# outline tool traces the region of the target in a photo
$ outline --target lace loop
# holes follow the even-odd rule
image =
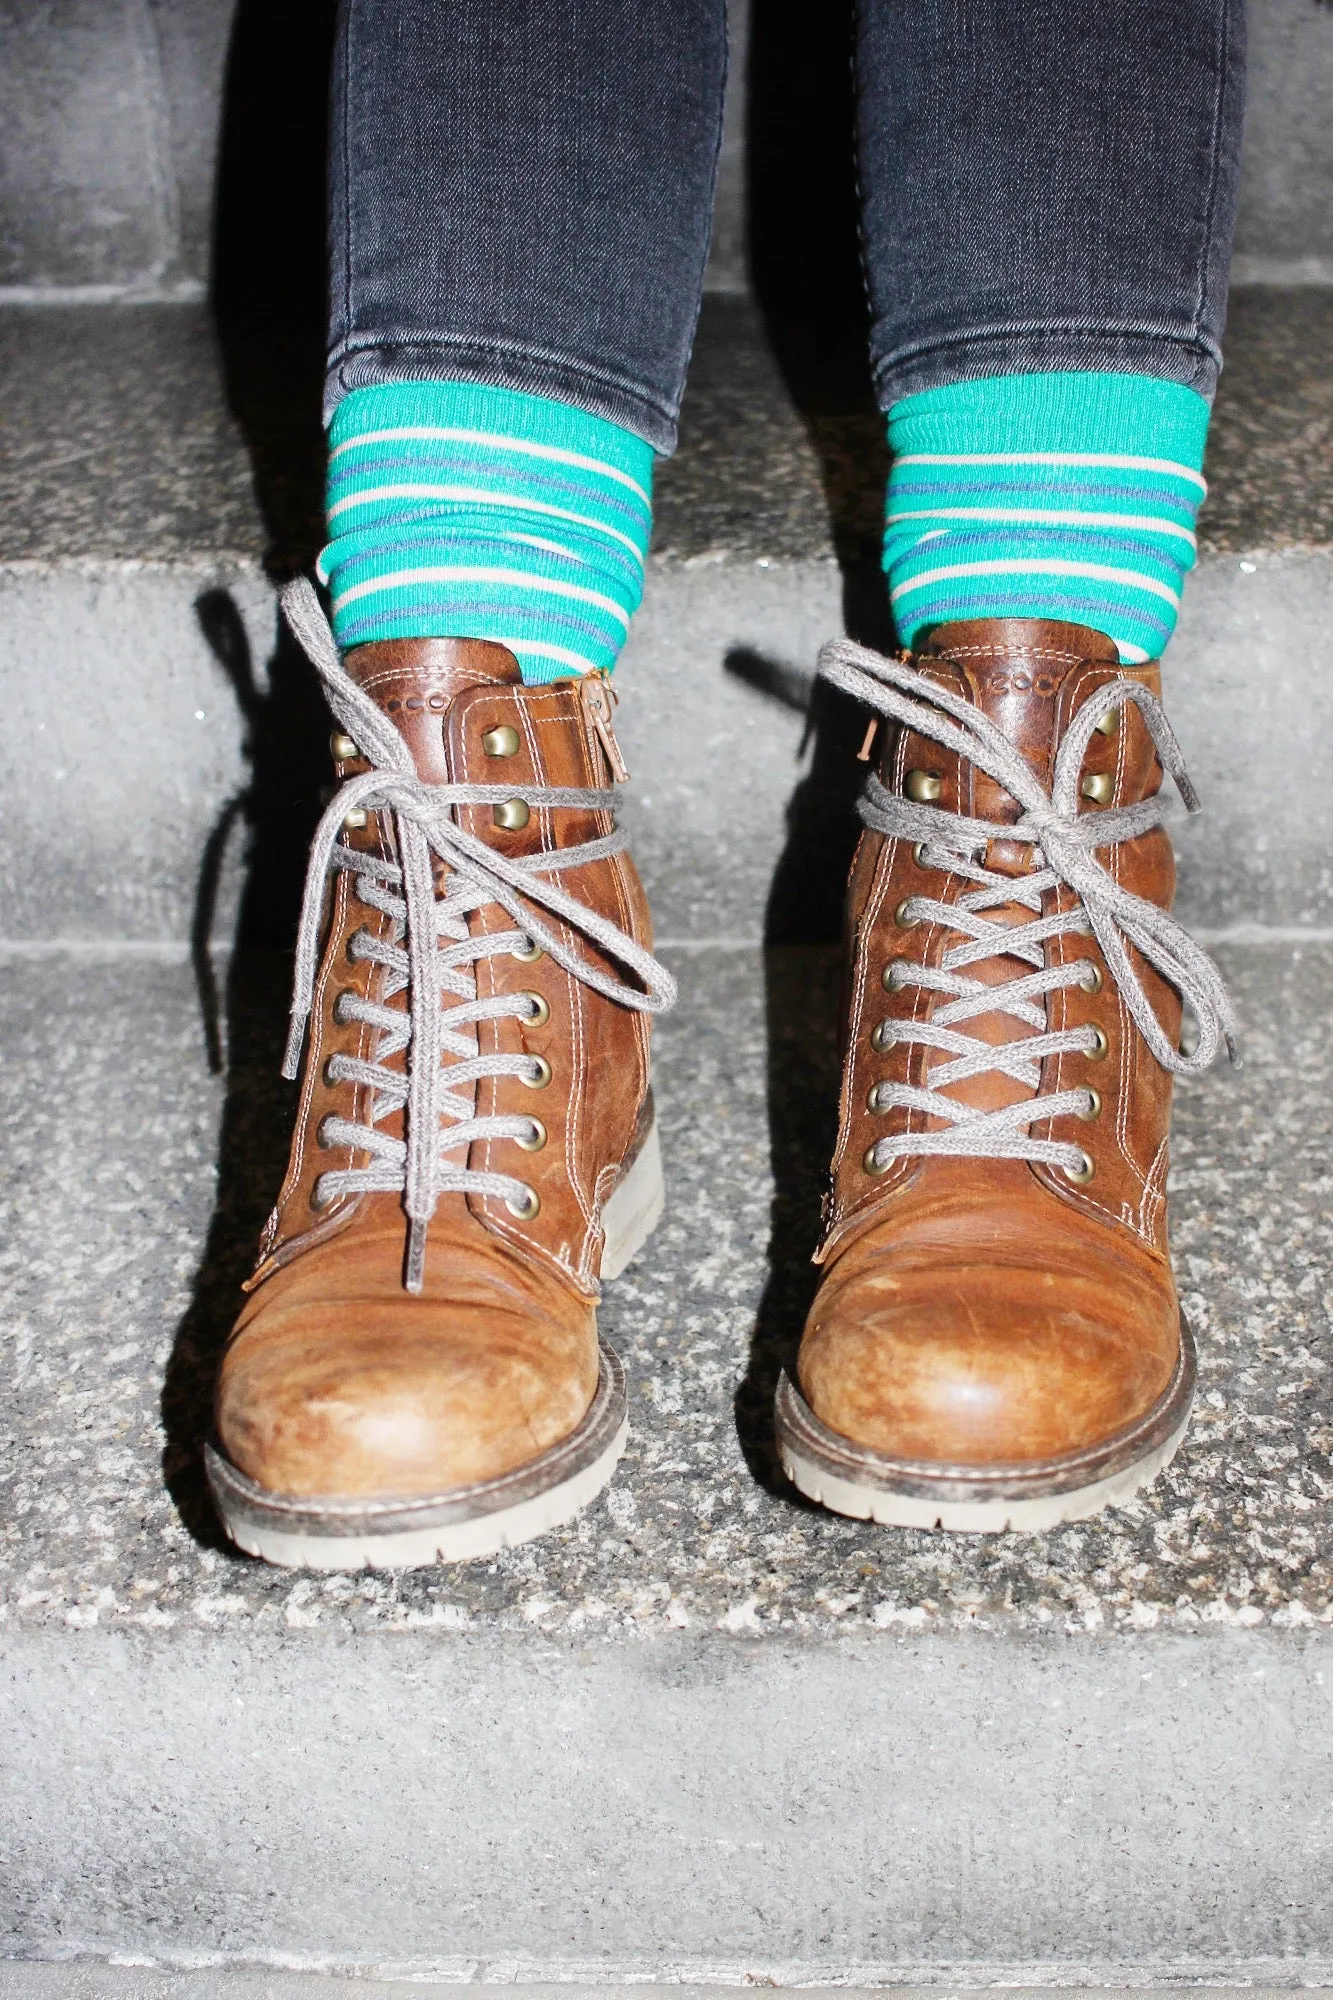
[[[516,1177],[443,1164],[440,1153],[489,1139],[526,1136],[533,1122],[520,1116],[479,1119],[449,1087],[531,1067],[524,1055],[480,1058],[474,1036],[459,1032],[483,1018],[527,1014],[522,994],[479,1003],[470,964],[500,948],[494,936],[472,938],[466,918],[484,905],[498,905],[514,920],[519,942],[536,944],[579,982],[625,1007],[654,1013],[672,1006],[677,990],[669,972],[631,936],[547,878],[621,852],[625,837],[619,830],[577,846],[515,858],[500,855],[457,823],[455,810],[521,798],[532,808],[612,811],[614,791],[588,788],[423,783],[402,735],[346,671],[313,587],[303,578],[283,590],[283,614],[319,674],[332,714],[374,768],[348,779],[323,814],[313,840],[298,931],[291,1022],[282,1074],[296,1077],[317,976],[326,878],[331,870],[352,869],[361,901],[392,919],[391,940],[365,938],[362,955],[388,966],[387,997],[407,988],[407,1012],[385,1028],[385,1008],[357,1001],[344,1011],[375,1026],[381,1036],[369,1125],[334,1120],[344,1144],[371,1156],[372,1166],[324,1176],[325,1192],[401,1191],[409,1225],[405,1285],[418,1292],[424,1280],[426,1227],[442,1192],[463,1191],[512,1200],[529,1192]],[[389,817],[397,861],[348,848],[340,838],[345,818],[356,807]],[[556,927],[557,923],[597,948],[639,981],[633,986],[605,971]],[[375,1119],[398,1107],[406,1113],[403,1141],[375,1129]],[[436,899],[435,862],[448,869],[446,894]],[[402,1054],[401,1072],[383,1067],[388,1058]],[[463,1003],[442,1013],[445,993]],[[445,1052],[462,1060],[441,1068]]]
[[[932,1069],[930,1090],[883,1085],[882,1109],[911,1108],[950,1122],[948,1132],[907,1133],[877,1143],[877,1164],[908,1154],[947,1153],[1040,1160],[1075,1171],[1083,1149],[1036,1136],[1027,1128],[1075,1109],[1090,1094],[1083,1090],[1033,1098],[1000,1111],[982,1112],[941,1095],[949,1083],[997,1070],[1037,1090],[1044,1059],[1070,1050],[1097,1054],[1086,1029],[1047,1033],[1046,997],[1060,988],[1085,983],[1088,960],[1046,966],[1047,941],[1066,934],[1093,935],[1126,1007],[1156,1060],[1169,1071],[1192,1074],[1209,1066],[1223,1044],[1237,1061],[1235,1017],[1227,990],[1213,961],[1168,912],[1125,889],[1097,860],[1095,851],[1133,840],[1162,824],[1166,804],[1160,796],[1088,813],[1079,811],[1080,773],[1093,733],[1106,713],[1133,703],[1190,813],[1200,809],[1176,738],[1156,696],[1129,678],[1117,678],[1096,689],[1078,709],[1057,752],[1050,794],[996,723],[967,700],[905,664],[843,639],[823,648],[818,669],[833,685],[954,753],[994,779],[1022,808],[1015,823],[972,818],[900,796],[871,774],[858,807],[864,824],[888,836],[921,844],[924,865],[946,869],[978,886],[950,904],[924,896],[908,898],[903,914],[943,925],[967,941],[946,952],[938,968],[912,966],[896,980],[952,996],[927,1022],[894,1023],[896,1040],[925,1044],[955,1059]],[[1173,1047],[1129,958],[1130,945],[1179,992],[1198,1022],[1198,1047],[1189,1055]],[[1008,1012],[1037,1032],[999,1047],[951,1032],[966,1018]],[[979,858],[993,841],[1027,843],[1041,866],[1018,878],[995,874]],[[964,967],[998,957],[1021,958],[1036,970],[1001,987],[963,976]],[[1034,912],[1034,922],[1016,926],[987,917],[986,911],[1017,904]],[[1046,895],[1063,886],[1077,898],[1074,909],[1041,915]]]

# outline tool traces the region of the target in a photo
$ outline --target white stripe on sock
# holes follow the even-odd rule
[[[896,468],[913,465],[1015,465],[1076,466],[1156,472],[1184,479],[1206,494],[1206,483],[1201,475],[1193,469],[1173,461],[1126,454],[1055,452],[1010,452],[1006,453],[917,453],[900,455],[893,460]]]
[[[986,560],[943,567],[918,574],[891,588],[891,601],[896,603],[901,597],[936,583],[989,575],[1047,575],[1077,577],[1120,584],[1157,595],[1179,608],[1180,594],[1157,580],[1139,573],[1110,566],[1055,558]]]
[[[632,476],[609,464],[569,450],[503,435],[453,427],[408,426],[363,433],[334,447],[329,455],[330,464],[347,451],[376,443],[405,440],[435,440],[476,444],[496,451],[505,450],[582,468],[627,486],[650,506],[650,495]]]
[[[1100,526],[1149,531],[1171,535],[1186,541],[1192,549],[1197,549],[1196,534],[1176,522],[1158,517],[1125,514],[996,507],[941,507],[917,508],[887,515],[887,526],[914,520],[943,519],[1077,526]]]
[[[630,616],[611,598],[582,587],[510,569],[487,566],[453,565],[426,567],[393,572],[353,585],[332,601],[332,609],[335,614],[364,597],[420,583],[443,582],[486,582],[510,585],[582,601],[607,612],[627,631]]]
[[[629,550],[642,568],[644,559],[642,550],[630,536],[600,521],[559,507],[522,496],[463,486],[406,483],[358,491],[326,509],[329,522],[348,509],[394,499],[438,499],[486,504],[520,513],[527,512],[538,513],[571,522],[612,538]],[[414,524],[404,523],[401,532],[410,533]]]

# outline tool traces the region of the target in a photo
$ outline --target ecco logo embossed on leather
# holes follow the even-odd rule
[[[1053,696],[1059,691],[1060,681],[1058,677],[1040,673],[1031,674],[1021,671],[998,673],[988,676],[986,685],[989,691],[995,694],[1018,693],[1034,693],[1045,696]]]

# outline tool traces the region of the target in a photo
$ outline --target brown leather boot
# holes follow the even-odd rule
[[[782,1462],[799,1489],[840,1513],[908,1525],[969,1530],[1046,1527],[1127,1498],[1170,1460],[1186,1428],[1196,1378],[1194,1349],[1177,1301],[1167,1249],[1165,1194],[1172,1071],[1202,1068],[1232,1035],[1229,1003],[1216,969],[1169,914],[1175,871],[1158,792],[1165,763],[1192,810],[1197,805],[1160,706],[1158,665],[1120,667],[1111,640],[1076,625],[982,620],[938,628],[926,657],[887,660],[847,643],[826,649],[824,672],[890,718],[880,777],[869,780],[849,894],[850,984],[840,1130],[820,1261],[824,1274],[800,1346],[797,1387],[784,1376],[776,1411]],[[1178,1053],[1182,993],[1199,1023],[1197,1052]]]
[[[513,655],[491,643],[435,639],[362,646],[341,664],[312,590],[299,584],[284,599],[288,617],[319,670],[341,732],[332,742],[344,786],[317,833],[302,924],[287,1074],[295,1074],[308,1016],[308,1045],[289,1171],[220,1372],[208,1477],[225,1526],[240,1547],[274,1562],[322,1568],[416,1564],[489,1554],[566,1520],[608,1481],[627,1432],[624,1374],[595,1328],[600,1279],[617,1274],[661,1213],[662,1182],[649,1087],[648,1013],[672,1001],[672,981],[652,957],[643,889],[614,829],[612,777],[623,776],[603,679],[523,687]]]

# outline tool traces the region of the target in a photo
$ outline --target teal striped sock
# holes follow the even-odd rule
[[[651,522],[652,447],[604,418],[543,398],[467,382],[419,381],[354,390],[339,403],[332,422],[326,504],[330,538],[318,568],[330,590],[335,637],[343,649],[372,641],[431,636],[485,638],[512,650],[528,683],[613,667],[640,598]]]
[[[1196,559],[1195,517],[1206,490],[1201,471],[1210,407],[1198,393],[1172,382],[1133,374],[1057,372],[975,379],[915,394],[892,405],[888,421],[892,458],[883,559],[899,635],[910,646],[924,629],[951,620],[1000,617],[1064,620],[1094,627],[1114,639],[1125,664],[1159,656],[1174,629],[1185,575]]]

